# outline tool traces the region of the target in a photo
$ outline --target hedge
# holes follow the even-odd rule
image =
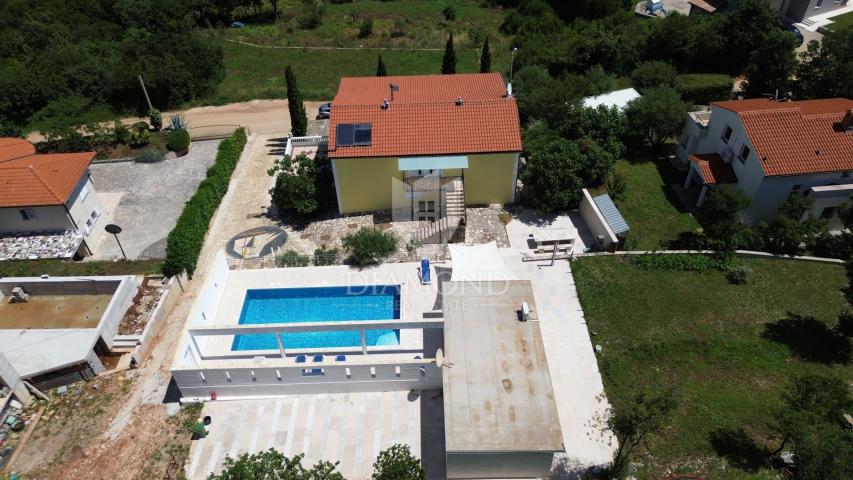
[[[683,99],[694,104],[705,105],[715,101],[730,100],[733,84],[733,80],[730,76],[723,74],[684,74],[678,76],[679,90]]]
[[[220,143],[215,161],[208,170],[206,178],[201,182],[195,194],[186,204],[174,227],[167,237],[166,256],[162,269],[164,276],[174,276],[185,269],[190,277],[194,273],[204,242],[205,236],[212,218],[228,188],[231,176],[238,162],[247,140],[245,130],[241,128]]]
[[[713,270],[728,271],[731,259],[727,256],[717,255],[692,254],[682,253],[671,254],[657,253],[651,253],[634,257],[634,261],[637,266],[644,269],[699,272]]]

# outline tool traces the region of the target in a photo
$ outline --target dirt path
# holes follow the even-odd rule
[[[287,134],[290,130],[290,121],[287,104],[287,100],[253,100],[251,101],[228,104],[220,106],[211,106],[197,107],[182,111],[175,111],[163,112],[164,124],[168,123],[169,117],[176,113],[182,113],[189,123],[193,135],[198,136],[213,133],[239,125],[248,127],[250,133],[271,135],[276,134]],[[313,119],[321,102],[313,101],[304,103],[309,119]],[[121,121],[128,125],[138,121],[147,121],[147,118],[133,117],[126,117]],[[40,133],[34,132],[27,137],[30,142],[38,142],[44,139]]]

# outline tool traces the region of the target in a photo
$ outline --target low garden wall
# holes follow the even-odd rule
[[[157,342],[153,341],[160,337],[167,323],[166,319],[174,308],[183,292],[185,291],[188,280],[186,275],[183,271],[181,274],[171,277],[167,283],[167,287],[157,303],[145,328],[139,338],[140,345],[134,351],[132,355],[136,362],[140,364],[148,358]]]

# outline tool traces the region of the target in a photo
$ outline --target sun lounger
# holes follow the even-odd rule
[[[421,261],[419,271],[419,276],[422,284],[427,285],[431,283],[430,262],[428,258],[423,258]]]
[[[298,363],[306,363],[306,356],[304,355],[298,355],[295,360],[297,364]]]
[[[316,354],[315,356],[314,354],[312,361],[316,363],[323,362],[324,360],[324,355],[322,354]]]

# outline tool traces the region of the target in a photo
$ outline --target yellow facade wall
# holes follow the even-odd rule
[[[400,193],[393,190],[399,189],[404,175],[398,169],[398,157],[380,157],[378,158],[351,158],[334,160],[337,180],[339,204],[341,214],[376,211],[391,209],[393,198]],[[481,154],[469,155],[469,165],[467,169],[457,169],[442,171],[442,177],[464,175],[465,205],[505,204],[513,202],[514,185],[517,153],[502,153],[500,154]]]
[[[398,169],[398,157],[380,157],[378,158],[357,158],[335,159],[334,163],[338,186],[339,207],[342,214],[392,209],[392,189],[395,184],[394,180],[402,181],[403,175]]]
[[[469,166],[464,172],[465,205],[498,204],[507,204],[513,201],[514,184],[517,153],[502,153],[500,154],[487,154],[469,155]]]

